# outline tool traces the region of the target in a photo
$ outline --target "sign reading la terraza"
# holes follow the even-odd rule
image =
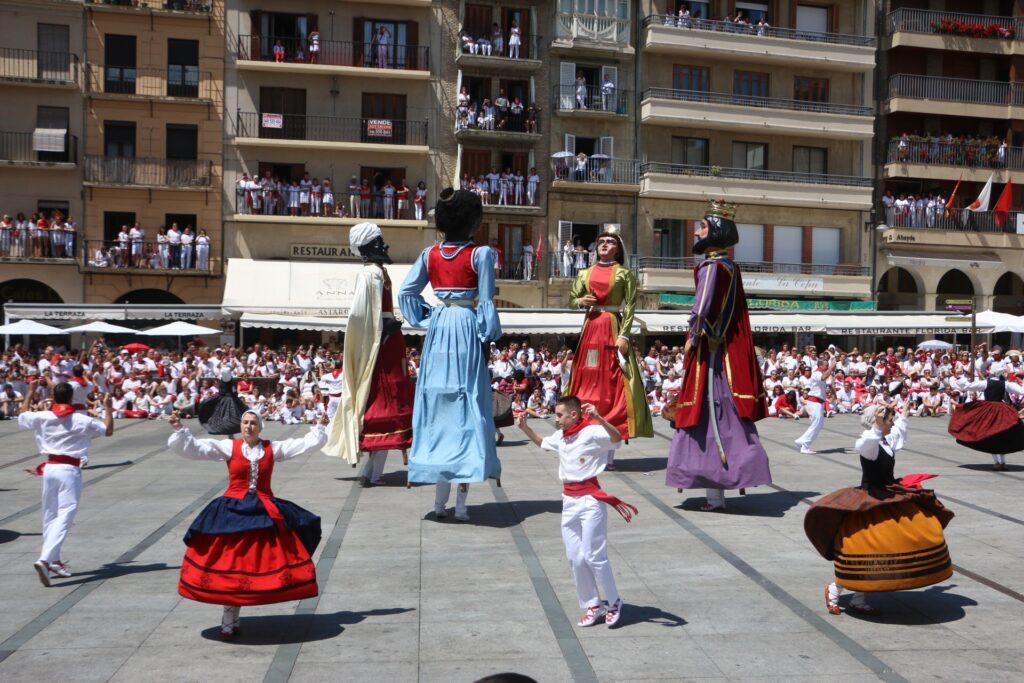
[[[349,245],[292,244],[290,246],[290,257],[294,259],[317,260],[354,261],[360,260],[360,257],[352,251]]]

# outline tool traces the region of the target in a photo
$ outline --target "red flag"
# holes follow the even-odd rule
[[[994,220],[996,225],[1000,231],[1004,230],[1009,210],[1010,210],[1012,201],[1012,178],[1009,176],[1007,182],[999,198],[994,207]]]
[[[948,218],[950,217],[950,212],[954,207],[954,201],[962,180],[962,174],[961,174],[945,206],[945,217]]]
[[[539,236],[536,251],[536,261],[539,265],[542,261],[542,242],[543,238]]]

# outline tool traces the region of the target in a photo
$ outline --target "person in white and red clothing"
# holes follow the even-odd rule
[[[89,395],[96,391],[96,385],[85,377],[85,368],[81,365],[75,365],[72,369],[71,376],[69,382],[73,390],[73,398],[71,402],[75,411],[87,412],[89,408]]]
[[[329,419],[333,419],[341,403],[343,389],[344,385],[343,372],[343,361],[339,358],[334,361],[332,371],[323,375],[320,382],[322,388],[328,399],[327,408],[327,415]]]
[[[103,422],[75,409],[72,404],[74,391],[69,383],[59,383],[53,387],[53,405],[51,410],[31,411],[32,398],[36,393],[40,381],[34,380],[24,398],[18,422],[20,428],[34,431],[39,452],[47,456],[47,461],[29,472],[42,476],[43,545],[40,557],[33,565],[42,584],[50,587],[50,576],[71,577],[70,565],[61,558],[61,549],[76,515],[82,489],[81,468],[88,463],[88,452],[93,438],[113,435],[113,413],[109,394],[104,399],[104,418]]]
[[[823,427],[825,416],[824,406],[826,397],[826,384],[830,379],[835,369],[836,359],[827,360],[820,357],[816,362],[816,370],[811,374],[809,383],[806,408],[812,422],[805,432],[795,442],[801,454],[816,454],[811,446]]]
[[[581,628],[594,625],[602,619],[609,626],[615,626],[621,618],[623,603],[618,591],[608,556],[606,504],[612,506],[628,523],[637,511],[635,507],[603,491],[596,477],[606,469],[610,453],[621,446],[622,437],[617,427],[606,421],[592,404],[582,404],[576,396],[568,395],[556,401],[554,421],[558,431],[543,439],[527,424],[525,412],[517,417],[517,425],[534,444],[559,455],[559,476],[563,483],[562,535],[573,574],[580,606],[587,610],[577,623]],[[601,601],[598,584],[603,588],[606,603]]]

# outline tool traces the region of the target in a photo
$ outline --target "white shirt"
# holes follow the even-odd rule
[[[597,476],[606,469],[608,451],[619,449],[621,441],[613,443],[605,428],[599,424],[591,424],[565,440],[562,436],[564,430],[558,430],[543,440],[540,448],[558,453],[559,457],[559,477],[564,482],[580,482]]]
[[[226,461],[231,457],[233,446],[233,439],[195,439],[187,427],[171,433],[167,443],[169,448],[187,459],[202,460]],[[322,447],[327,441],[327,434],[322,425],[314,425],[305,437],[270,442],[275,462],[291,459],[312,450]],[[264,449],[261,441],[254,446],[250,446],[243,441],[241,448],[243,456],[252,463],[264,458]]]
[[[822,378],[822,373],[817,371],[812,372],[812,373],[808,383],[808,395],[824,400],[826,395],[825,384],[824,380]]]
[[[83,466],[88,458],[88,452],[92,438],[105,435],[106,429],[104,423],[81,412],[76,412],[64,417],[58,417],[51,411],[22,412],[18,417],[18,426],[23,429],[32,429],[35,433],[39,453],[61,455],[83,459]]]
[[[343,372],[337,372],[333,371],[324,375],[321,379],[321,387],[325,389],[330,395],[336,397],[342,395],[344,383],[343,376]]]
[[[906,442],[908,425],[905,417],[898,415],[895,420],[889,434],[883,437],[880,431],[877,427],[864,431],[855,444],[856,451],[867,460],[873,461],[877,459],[879,446],[883,441],[888,453],[894,457],[896,452],[904,447]]]

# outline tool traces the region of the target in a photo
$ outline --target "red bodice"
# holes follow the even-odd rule
[[[392,284],[385,268],[384,270],[383,277],[382,298],[381,311],[384,313],[393,313],[395,309],[393,302]]]
[[[430,283],[433,290],[476,290],[478,286],[478,277],[474,264],[474,256],[477,246],[471,242],[463,245],[445,244],[429,248],[427,259],[427,266]]]
[[[243,439],[235,439],[233,443],[232,454],[227,463],[229,474],[229,484],[223,496],[239,499],[244,498],[249,489],[250,473],[251,466],[249,460],[244,456],[242,448]],[[256,490],[261,497],[272,496],[271,483],[274,460],[270,441],[264,439],[261,443],[264,450],[264,457],[257,461],[258,471]]]

